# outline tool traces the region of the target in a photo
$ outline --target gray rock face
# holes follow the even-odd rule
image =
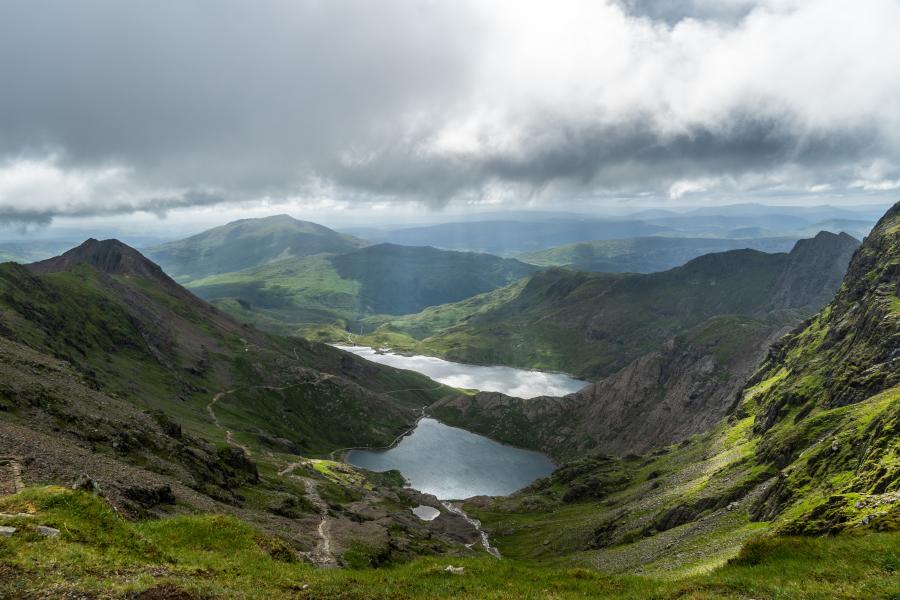
[[[7,537],[11,537],[17,530],[15,527],[5,526],[0,526],[0,536]]]

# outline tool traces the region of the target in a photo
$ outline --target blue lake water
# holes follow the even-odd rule
[[[507,495],[552,472],[555,467],[551,460],[542,453],[511,447],[459,428],[451,427],[431,418],[421,419],[416,428],[391,449],[378,451],[370,450],[352,450],[344,457],[347,463],[373,471],[399,470],[414,488],[434,495],[443,500],[467,498],[478,495]]]

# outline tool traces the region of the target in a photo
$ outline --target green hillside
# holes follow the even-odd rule
[[[189,283],[190,289],[203,298],[213,301],[236,318],[272,329],[289,332],[298,330],[302,324],[340,322],[353,328],[353,323],[367,315],[384,313],[396,315],[417,312],[431,306],[460,300],[507,285],[537,270],[534,266],[485,254],[445,251],[427,247],[410,247],[382,244],[339,255],[322,255],[283,261],[247,270],[207,277]]]
[[[278,215],[264,218],[239,220],[201,233],[182,240],[167,243],[148,249],[146,254],[176,280],[183,283],[215,274],[237,271],[291,258],[297,258],[323,253],[342,253],[364,246],[365,242],[351,236],[339,233],[318,224],[297,220],[287,215]]]

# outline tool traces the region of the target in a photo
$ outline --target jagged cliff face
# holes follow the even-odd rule
[[[900,530],[900,269],[900,203],[886,214],[855,254],[837,295],[821,312],[778,342],[736,397],[738,406],[706,432],[642,456],[583,456],[564,465],[550,477],[509,498],[480,502],[485,511],[477,514],[490,529],[499,548],[530,558],[555,555],[588,556],[600,569],[647,569],[648,563],[696,566],[698,558],[733,556],[748,538],[774,534],[868,533]],[[641,400],[633,400],[632,422],[654,420],[652,408],[640,411]],[[647,363],[646,372],[664,373],[665,367],[651,368]],[[578,427],[578,412],[572,413],[572,426]]]
[[[792,531],[840,528],[853,521],[854,514],[871,502],[882,502],[884,495],[900,491],[900,278],[900,204],[896,205],[882,218],[854,256],[837,296],[820,314],[777,343],[745,392],[742,410],[755,413],[753,429],[759,438],[757,460],[781,469],[777,485],[756,506],[755,517],[768,520],[787,510],[812,489],[826,499],[793,521]]]

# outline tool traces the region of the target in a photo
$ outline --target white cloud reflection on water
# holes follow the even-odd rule
[[[395,367],[419,372],[441,383],[458,388],[500,392],[514,397],[527,398],[542,396],[562,396],[579,390],[588,383],[560,373],[554,373],[500,366],[480,366],[451,362],[438,358],[418,355],[412,356],[405,356],[388,352],[380,353],[371,348],[363,346],[334,345],[340,349],[354,353],[370,361]]]

